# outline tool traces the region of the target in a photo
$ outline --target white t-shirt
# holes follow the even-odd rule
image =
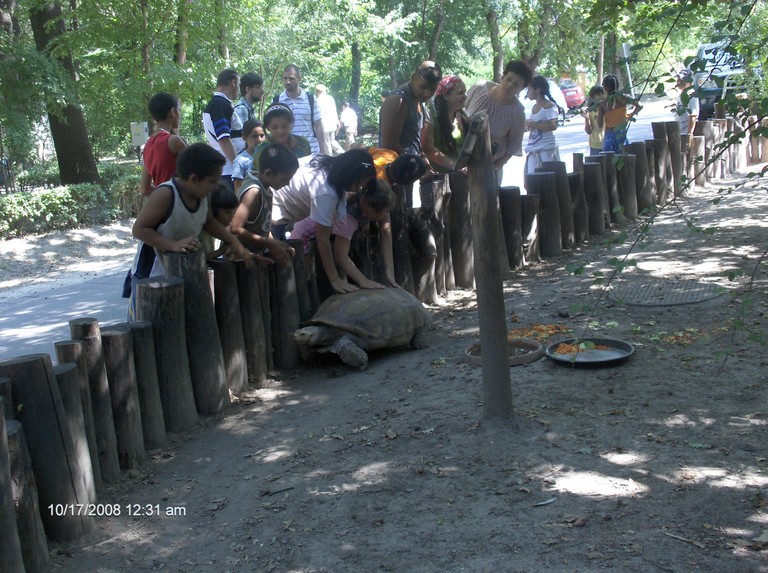
[[[339,119],[334,98],[328,94],[324,93],[316,98],[317,104],[320,110],[322,128],[324,132],[335,132],[338,126]]]
[[[274,192],[272,219],[274,225],[289,224],[295,223],[309,217],[315,222],[324,226],[331,227],[335,218],[342,219],[346,217],[346,196],[340,199],[335,189],[328,184],[325,172],[321,169],[317,169],[309,165],[301,165],[288,185]]]
[[[534,129],[529,132],[528,141],[525,150],[528,153],[556,149],[557,147],[557,140],[554,131],[546,131]],[[549,108],[542,107],[538,112],[532,113],[529,119],[535,122],[544,122],[553,120],[557,121],[559,115],[559,111],[557,105],[553,105]]]
[[[676,114],[679,122],[681,135],[688,135],[689,119],[692,115],[698,117],[700,112],[700,103],[699,98],[691,97],[686,105],[684,106],[681,98],[678,98],[676,106]]]

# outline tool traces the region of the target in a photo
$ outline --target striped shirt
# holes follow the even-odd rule
[[[298,97],[296,99],[289,97],[284,90],[279,96],[279,102],[289,107],[293,113],[294,119],[292,134],[304,137],[309,141],[313,154],[320,153],[319,145],[314,130],[314,122],[321,120],[321,115],[319,107],[316,100],[312,110],[308,95],[304,90],[300,89]]]

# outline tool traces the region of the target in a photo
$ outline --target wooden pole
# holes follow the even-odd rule
[[[418,209],[412,209],[409,219],[410,224],[411,258],[411,265],[416,296],[422,303],[434,304],[438,302],[436,275],[437,245],[430,226],[423,213]]]
[[[589,240],[589,230],[588,226],[589,220],[588,210],[584,190],[584,184],[583,163],[581,171],[567,174],[573,209],[574,229],[574,238],[576,243],[581,243]]]
[[[392,226],[393,248],[395,279],[400,286],[411,294],[415,294],[415,290],[411,263],[408,214],[408,201],[413,192],[413,185],[405,187],[393,184],[392,189],[395,194],[396,200],[395,205],[390,214]]]
[[[617,157],[615,152],[602,152],[601,155],[605,155],[607,159],[605,166],[606,186],[606,190],[608,198],[610,220],[612,224],[621,224],[626,222],[626,218],[623,213],[619,196],[618,185]]]
[[[59,341],[54,345],[58,363],[61,364],[72,363],[76,364],[80,372],[79,380],[81,384],[80,389],[81,406],[85,427],[95,486],[97,492],[103,492],[103,483],[100,466],[96,426],[93,413],[92,400],[84,343],[79,340]]]
[[[575,153],[572,155],[573,171],[575,173],[583,173],[584,157],[584,153]]]
[[[704,160],[706,165],[705,176],[706,182],[710,182],[715,175],[715,168],[713,159],[715,143],[715,130],[713,120],[701,120],[696,123],[694,130],[694,135],[704,137]]]
[[[477,264],[477,298],[482,352],[483,410],[485,418],[514,418],[514,411],[510,379],[505,307],[503,289],[503,274],[498,255],[501,245],[501,230],[499,224],[498,197],[495,173],[491,162],[488,120],[487,115],[479,129],[468,170],[471,208],[471,218],[474,235],[474,258]]]
[[[243,330],[235,267],[235,262],[224,259],[208,261],[214,272],[214,304],[228,387],[231,393],[237,395],[247,389],[247,365]],[[297,251],[294,258],[303,261],[303,251]],[[303,285],[306,294],[306,280]]]
[[[602,167],[599,162],[586,162],[584,165],[584,192],[588,215],[588,227],[590,235],[601,235],[605,233],[605,216],[603,210],[603,180]]]
[[[313,251],[313,247],[310,247],[310,252],[304,254],[304,264],[308,280],[308,290],[310,306],[311,311],[310,316],[313,316],[319,307],[321,303],[318,288],[316,271],[315,256]],[[313,244],[314,240],[310,243]]]
[[[261,306],[261,311],[263,319],[262,326],[264,333],[264,340],[266,356],[266,364],[267,372],[271,371],[274,367],[275,341],[272,336],[273,312],[272,314],[271,303],[272,297],[270,291],[270,269],[265,266],[257,267],[256,280],[259,295],[258,299]],[[279,344],[279,337],[277,341]]]
[[[539,197],[535,195],[521,195],[521,233],[523,242],[524,254],[524,262],[537,261],[541,260],[540,254],[539,219]]]
[[[537,171],[536,173],[531,173],[526,176],[527,194],[539,196],[539,225],[540,253],[542,257],[547,258],[562,255],[562,242],[560,221],[559,202],[557,194],[555,173]]]
[[[0,375],[10,377],[12,381],[14,406],[28,442],[34,475],[38,487],[41,515],[47,535],[54,541],[71,541],[93,530],[94,518],[70,511],[66,508],[88,504],[90,500],[85,479],[77,459],[78,452],[66,421],[66,415],[49,354],[32,354],[0,362]]]
[[[184,295],[185,325],[190,372],[196,405],[199,413],[206,415],[217,414],[229,406],[230,400],[222,350],[210,286],[207,263],[203,249],[190,254],[165,252],[162,257],[167,276],[181,277],[185,281]]]
[[[636,186],[636,155],[623,154],[619,159],[617,167],[619,195],[620,202],[623,210],[623,213],[629,220],[634,221],[637,217],[638,212]]]
[[[71,339],[82,341],[90,389],[91,403],[98,450],[98,462],[103,483],[113,483],[119,480],[121,476],[117,451],[117,446],[108,380],[104,361],[100,327],[96,318],[85,317],[69,321]]]
[[[187,432],[197,425],[198,419],[190,374],[185,331],[184,292],[184,282],[182,278],[165,276],[137,280],[137,319],[149,321],[153,326],[153,333],[159,388],[166,430],[172,432]]]
[[[656,195],[655,200],[657,205],[662,205],[666,204],[672,194],[672,176],[671,161],[669,156],[667,139],[655,138],[652,140],[647,140],[646,144],[652,146],[655,161],[654,172],[656,179]]]
[[[574,233],[573,210],[565,163],[561,161],[542,162],[541,168],[536,169],[546,172],[551,172],[555,174],[555,179],[558,202],[559,206],[561,237],[563,249],[569,249],[573,247],[575,240]]]
[[[645,142],[635,142],[624,146],[628,153],[635,156],[635,179],[636,201],[637,209],[640,214],[648,213],[654,206],[654,200],[651,187],[646,150],[646,146]]]
[[[676,197],[685,195],[682,181],[683,169],[681,146],[680,129],[679,122],[675,121],[663,122],[666,130],[666,137],[668,144],[668,152],[670,157],[673,177],[673,189],[675,198]]]
[[[267,352],[265,338],[264,318],[261,307],[258,274],[265,272],[253,266],[246,266],[244,261],[236,261],[235,266],[245,348],[248,377],[250,383],[257,386],[263,384],[267,377]]]
[[[499,187],[499,206],[501,214],[503,235],[506,245],[506,251],[508,259],[508,266],[511,268],[519,268],[525,265],[525,260],[523,252],[521,192],[519,187]]]
[[[6,432],[5,413],[6,406],[4,398],[0,396],[0,557],[0,573],[25,573],[25,568],[17,524],[11,477],[11,464],[8,440]]]
[[[7,377],[0,377],[0,398],[4,398],[5,416],[6,421],[15,419],[15,416],[13,412],[12,391],[11,379]]]
[[[105,361],[107,367],[118,448],[118,455],[122,469],[135,469],[147,462],[141,420],[141,412],[136,379],[132,333],[128,325],[122,324],[105,329],[102,333]]]
[[[295,254],[293,258],[293,264],[300,320],[302,323],[310,319],[313,313],[310,296],[310,292],[304,253],[304,241],[297,239],[287,240],[287,243],[294,248]],[[231,284],[235,283],[234,276]]]
[[[657,194],[657,185],[660,175],[657,171],[657,167],[655,157],[655,150],[653,146],[649,141],[644,141],[648,172],[648,180],[650,191],[651,209],[655,206]]]
[[[5,427],[7,432],[11,482],[13,495],[10,496],[16,509],[16,525],[21,546],[22,559],[27,573],[44,573],[47,569],[49,562],[49,552],[42,521],[37,489],[29,452],[21,425],[17,420],[6,420]],[[0,571],[6,571],[1,564]]]
[[[611,223],[610,207],[608,197],[608,181],[607,177],[608,163],[608,156],[601,154],[597,155],[585,157],[585,163],[599,163],[601,168],[600,170],[601,184],[596,188],[599,193],[598,197],[600,198],[604,220],[603,227],[604,230],[610,227]],[[588,191],[585,186],[585,192],[589,192]]]
[[[456,286],[465,289],[471,289],[475,286],[472,232],[468,178],[464,173],[453,173],[448,177],[451,190],[451,200],[448,213],[450,236],[450,246]]]
[[[712,120],[714,131],[714,140],[715,148],[714,153],[715,167],[714,176],[717,178],[723,178],[727,177],[727,160],[728,148],[723,148],[721,145],[725,139],[726,119],[715,119]]]
[[[82,374],[76,363],[67,363],[54,366],[53,371],[60,393],[65,416],[61,423],[66,424],[68,431],[72,437],[75,454],[73,462],[78,464],[83,477],[85,491],[88,496],[89,503],[95,503],[97,499],[97,492],[87,437],[81,400],[80,389]]]
[[[280,360],[275,361],[277,367],[290,370],[298,368],[300,364],[299,350],[293,339],[293,333],[300,328],[300,312],[297,294],[296,282],[293,265],[283,265],[277,264],[273,266],[275,283],[275,304],[276,316],[273,316],[273,324],[278,327],[273,332],[273,340],[279,340]]]
[[[166,429],[163,414],[159,385],[153,326],[150,321],[134,321],[129,324],[132,335],[134,363],[143,435],[145,448],[152,449],[162,447],[167,441]]]
[[[691,154],[693,167],[693,177],[696,185],[703,186],[706,184],[706,164],[704,159],[705,153],[705,138],[702,136],[694,136],[693,138]]]

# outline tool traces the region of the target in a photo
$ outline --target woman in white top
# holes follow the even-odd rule
[[[525,149],[526,154],[525,174],[532,173],[545,161],[560,161],[556,136],[554,132],[558,126],[558,119],[561,110],[552,97],[547,79],[540,75],[536,75],[532,80],[528,88],[527,97],[535,102],[531,115],[526,122],[526,128],[529,132],[528,142]]]

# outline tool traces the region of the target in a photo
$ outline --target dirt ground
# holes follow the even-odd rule
[[[365,372],[350,371],[333,358],[295,373],[277,374],[267,388],[253,389],[222,416],[208,418],[192,433],[173,436],[169,448],[151,452],[151,462],[110,489],[101,501],[123,507],[120,517],[98,518],[96,533],[76,544],[53,546],[53,572],[259,572],[304,573],[465,571],[470,572],[768,572],[768,428],[766,351],[750,333],[765,335],[768,306],[768,275],[765,264],[754,270],[768,243],[767,190],[751,185],[730,190],[723,185],[697,189],[677,206],[700,227],[719,227],[714,233],[692,231],[673,205],[659,215],[646,242],[630,256],[636,263],[615,280],[614,287],[652,280],[673,286],[684,280],[724,286],[728,292],[696,305],[631,306],[595,282],[593,271],[609,271],[608,259],[625,255],[636,233],[627,225],[627,241],[607,247],[603,236],[563,256],[512,272],[504,285],[508,328],[559,324],[569,330],[544,342],[589,335],[631,342],[636,351],[626,362],[601,368],[570,368],[547,358],[510,369],[515,415],[508,424],[483,420],[482,369],[463,362],[465,350],[480,338],[474,291],[454,291],[439,305],[428,308],[434,317],[429,349],[375,352]],[[151,506],[162,515],[128,516],[127,505]],[[568,274],[565,267],[576,262],[589,262],[583,275]],[[745,272],[729,282],[723,271]]]

